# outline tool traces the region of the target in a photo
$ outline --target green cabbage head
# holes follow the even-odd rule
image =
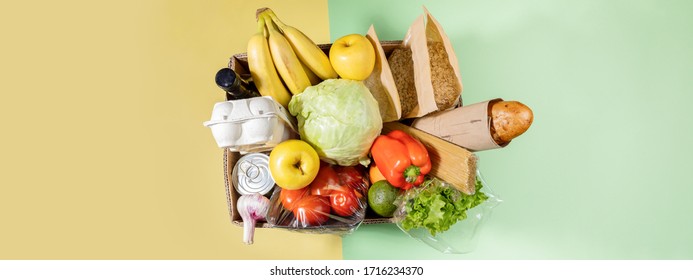
[[[368,164],[368,152],[374,140],[381,132],[383,125],[377,102],[368,89],[361,81],[357,81],[345,79],[328,79],[314,86],[309,87],[303,92],[293,96],[289,104],[289,112],[297,118],[300,137],[314,147],[321,159],[329,163],[345,166],[352,166],[359,163]]]

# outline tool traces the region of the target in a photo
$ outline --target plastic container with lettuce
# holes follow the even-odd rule
[[[484,182],[480,174],[477,170],[476,191],[473,195],[467,195],[459,191],[448,183],[435,178],[430,177],[419,187],[409,190],[397,200],[398,207],[394,214],[393,219],[399,228],[410,236],[427,244],[435,249],[444,253],[467,253],[473,251],[476,245],[478,232],[484,222],[490,215],[494,207],[498,205],[501,201]]]
[[[378,104],[368,89],[362,82],[345,79],[328,79],[317,85],[309,87],[301,93],[293,96],[288,106],[291,114],[297,118],[300,137],[314,147],[323,161],[344,166],[351,166],[359,164],[368,165],[369,161],[368,153],[372,143],[381,132],[383,123],[379,111]]]

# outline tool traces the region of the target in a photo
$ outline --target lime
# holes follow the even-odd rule
[[[371,209],[377,214],[383,217],[392,217],[394,212],[397,207],[394,202],[399,197],[400,191],[385,180],[375,182],[369,189],[368,194],[368,203]]]

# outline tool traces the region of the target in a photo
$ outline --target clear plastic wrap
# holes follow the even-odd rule
[[[401,230],[411,237],[421,241],[442,253],[457,254],[467,253],[474,250],[477,244],[478,234],[484,223],[490,216],[494,207],[498,205],[503,201],[490,189],[477,169],[476,193],[472,195],[467,195],[455,189],[452,185],[436,178],[432,178],[424,182],[421,187],[408,190],[397,202],[399,206],[394,214],[393,220]]]
[[[364,219],[367,206],[367,192],[370,184],[364,167],[359,165],[346,167],[321,162],[321,166],[317,176],[309,186],[296,190],[288,190],[277,187],[273,191],[267,220],[271,227],[310,233],[349,234],[356,230]]]

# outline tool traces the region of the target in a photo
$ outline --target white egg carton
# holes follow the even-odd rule
[[[275,146],[285,140],[298,138],[294,123],[285,108],[268,96],[236,100],[215,103],[210,121],[202,123],[210,128],[218,146],[222,148],[227,148],[232,151],[236,151],[242,154],[253,152],[269,151]]]

